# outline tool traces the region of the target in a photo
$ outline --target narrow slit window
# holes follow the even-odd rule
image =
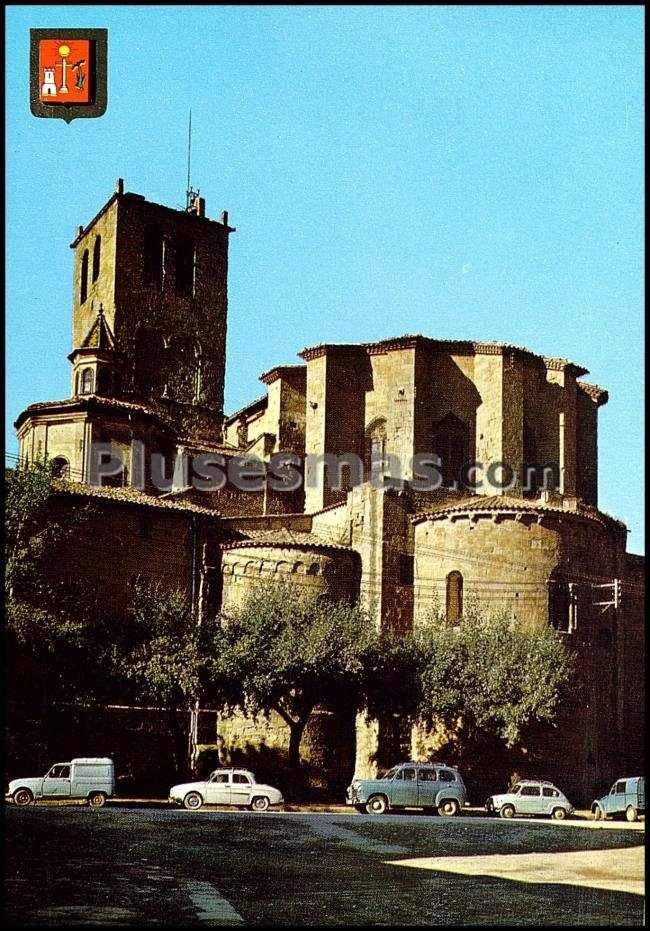
[[[95,239],[93,250],[92,279],[93,283],[97,281],[100,272],[101,256],[101,236],[97,235]]]
[[[446,621],[451,627],[456,625],[461,621],[463,606],[463,578],[461,573],[457,571],[452,571],[447,575],[446,584]]]
[[[83,253],[81,267],[80,298],[80,303],[84,303],[86,301],[88,294],[88,274],[89,256],[87,248]]]

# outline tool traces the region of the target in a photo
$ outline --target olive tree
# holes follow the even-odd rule
[[[345,695],[353,702],[364,668],[364,659],[375,638],[374,628],[368,616],[356,605],[321,595],[299,594],[282,584],[256,587],[242,607],[222,618],[222,632],[214,652],[215,670],[232,684],[233,692],[239,691],[237,698],[229,700],[231,707],[239,706],[247,714],[276,712],[289,728],[288,758],[291,766],[297,768],[300,764],[300,747],[305,728],[315,707],[324,702],[341,700]]]

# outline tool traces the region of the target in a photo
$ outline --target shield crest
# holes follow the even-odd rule
[[[32,114],[37,117],[62,118],[68,123],[77,118],[99,117],[105,113],[107,105],[107,29],[30,29],[30,106]]]

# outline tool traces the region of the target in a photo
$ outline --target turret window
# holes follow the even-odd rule
[[[97,281],[100,272],[101,254],[101,236],[97,235],[95,239],[93,250],[92,279],[93,283]]]
[[[81,394],[92,394],[94,389],[94,380],[92,368],[87,368],[82,371],[81,378]]]
[[[80,303],[82,304],[86,301],[88,294],[88,274],[89,256],[87,248],[83,253],[81,265],[80,294]]]

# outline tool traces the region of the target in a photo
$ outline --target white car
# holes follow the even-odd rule
[[[208,780],[178,784],[172,787],[169,793],[169,801],[182,804],[188,810],[196,810],[207,804],[243,806],[258,812],[266,811],[271,805],[282,803],[283,799],[280,791],[268,785],[257,783],[253,773],[244,769],[223,768],[212,772]]]

